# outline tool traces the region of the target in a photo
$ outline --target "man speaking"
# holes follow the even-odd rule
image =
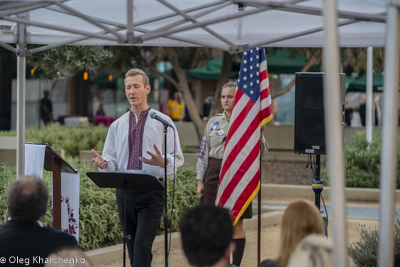
[[[109,129],[101,156],[94,150],[91,150],[95,156],[92,160],[93,165],[98,167],[100,171],[109,172],[123,172],[135,174],[145,174],[154,176],[160,179],[164,177],[164,165],[167,164],[167,176],[171,175],[182,165],[184,161],[177,132],[171,119],[167,116],[149,107],[147,97],[151,90],[148,77],[141,69],[130,69],[125,76],[125,92],[131,107],[129,111],[112,123]],[[131,267],[151,267],[152,255],[151,249],[158,229],[163,209],[164,191],[150,191],[128,190],[127,194],[126,221],[126,235],[130,237],[127,241]],[[124,189],[116,189],[116,197],[120,221],[123,226],[124,206]],[[164,160],[164,126],[160,118],[174,127],[168,127],[167,138],[167,161]]]

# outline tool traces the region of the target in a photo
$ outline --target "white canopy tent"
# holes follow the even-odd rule
[[[322,1],[318,0],[277,1],[247,0],[239,1],[246,6],[240,11],[238,1],[216,0],[195,1],[191,0],[175,0],[168,2],[164,0],[135,1],[132,9],[126,8],[130,1],[122,0],[108,1],[82,0],[60,1],[27,1],[7,2],[0,5],[2,24],[13,26],[18,22],[29,24],[26,42],[34,44],[49,44],[64,43],[88,45],[114,45],[133,44],[147,46],[191,46],[195,45],[213,47],[223,50],[231,49],[236,50],[241,46],[310,47],[323,47],[323,38]],[[339,2],[338,8],[339,26],[339,45],[345,47],[384,46],[385,17],[386,7],[383,0],[348,0]],[[3,43],[15,43],[17,28],[4,31],[0,39]],[[27,19],[14,17],[15,12],[21,13],[29,10]],[[132,28],[134,34],[126,34]],[[126,10],[134,10],[133,14]],[[82,36],[92,37],[82,39]]]
[[[148,0],[144,1],[122,0],[83,0],[27,1],[8,1],[0,3],[0,45],[18,54],[17,139],[17,174],[24,174],[25,112],[25,57],[34,53],[62,45],[129,45],[152,46],[205,46],[232,52],[240,52],[256,46],[295,47],[324,47],[324,63],[326,76],[324,90],[325,105],[328,109],[326,122],[332,192],[333,213],[334,221],[335,266],[347,266],[346,255],[347,245],[344,202],[344,170],[341,143],[342,143],[339,80],[339,57],[338,46],[347,47],[386,46],[385,73],[385,96],[382,161],[382,197],[380,258],[379,262],[380,266],[391,266],[393,255],[393,231],[396,158],[396,146],[397,126],[395,122],[397,111],[397,91],[399,68],[399,15],[398,10],[399,0],[391,0],[387,6],[385,0],[294,0],[290,1],[278,0],[274,1],[254,0],[205,0],[201,1],[187,0]],[[25,44],[43,44],[43,47],[27,50]],[[385,41],[386,21],[388,19],[388,31]],[[16,48],[9,44],[17,44]]]

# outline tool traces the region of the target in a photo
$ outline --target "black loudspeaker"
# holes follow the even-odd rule
[[[313,154],[326,155],[325,126],[323,88],[323,73],[296,73],[295,80],[295,119],[294,152],[298,154]],[[344,134],[344,100],[345,74],[340,74],[341,80],[340,86],[342,103],[341,107],[342,123],[342,130]]]

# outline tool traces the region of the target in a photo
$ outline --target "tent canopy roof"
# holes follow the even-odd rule
[[[175,46],[205,46],[233,52],[245,50],[249,47],[262,46],[287,47],[323,47],[323,18],[321,14],[323,1],[317,0],[291,1],[278,0],[272,1],[240,0],[246,7],[241,11],[236,0],[205,0],[200,2],[193,0],[149,0],[143,1],[117,0],[110,2],[106,0],[60,0],[56,1],[12,1],[0,3],[0,14],[3,19],[0,23],[0,43],[17,43],[17,22],[27,23],[27,43],[37,44],[112,45]],[[384,46],[386,10],[385,0],[338,0],[339,43],[343,47]],[[24,11],[28,12],[24,17],[14,16]],[[129,1],[133,1],[133,8],[126,7]],[[133,35],[128,33],[127,28],[133,28]]]
[[[360,91],[361,92],[365,92],[366,90],[367,83],[367,79],[366,75],[362,76],[356,80],[354,80],[350,81],[346,87],[346,92],[356,92]],[[373,73],[373,91],[375,92],[382,91],[383,85],[383,75],[379,73]],[[346,82],[347,84],[347,79]]]

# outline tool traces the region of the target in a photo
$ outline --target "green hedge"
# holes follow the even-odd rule
[[[365,132],[365,131],[358,132],[345,143],[344,159],[345,177],[345,186],[348,187],[371,188],[380,188],[380,167],[381,161],[380,157],[381,153],[381,146],[382,134],[380,129],[374,129],[372,141],[369,150]],[[397,156],[397,169],[396,173],[397,181],[397,189],[400,189],[400,154],[398,149]],[[323,179],[329,184],[327,170],[323,168],[322,175]],[[397,146],[399,149],[400,137],[397,138]]]
[[[78,156],[80,151],[94,149],[100,151],[103,149],[104,142],[106,138],[108,128],[101,126],[95,126],[91,125],[86,127],[66,127],[60,124],[54,123],[39,129],[36,127],[30,127],[26,128],[25,135],[26,142],[41,143],[48,143],[53,149],[64,149],[66,157],[71,156],[71,157]],[[16,131],[0,131],[0,136],[16,136]]]
[[[84,250],[90,250],[109,245],[121,242],[122,238],[122,231],[119,220],[118,215],[115,197],[115,189],[99,189],[85,174],[90,171],[97,171],[97,169],[89,165],[80,165],[77,158],[66,158],[67,161],[70,165],[79,170],[80,176],[80,191],[79,234],[80,238],[79,243]],[[181,167],[177,173],[172,227],[172,231],[178,231],[179,219],[181,212],[187,207],[198,204],[199,198],[196,193],[196,173],[194,168]],[[7,220],[6,191],[9,185],[16,177],[16,168],[8,165],[4,163],[0,163],[0,225],[3,225]],[[168,185],[168,211],[170,212],[171,208],[172,194],[172,187],[173,183],[169,180]],[[51,226],[51,210],[50,195],[49,208],[44,221],[45,226]],[[43,177],[51,189],[52,172],[44,171]],[[161,221],[161,227],[160,232],[164,229]]]

